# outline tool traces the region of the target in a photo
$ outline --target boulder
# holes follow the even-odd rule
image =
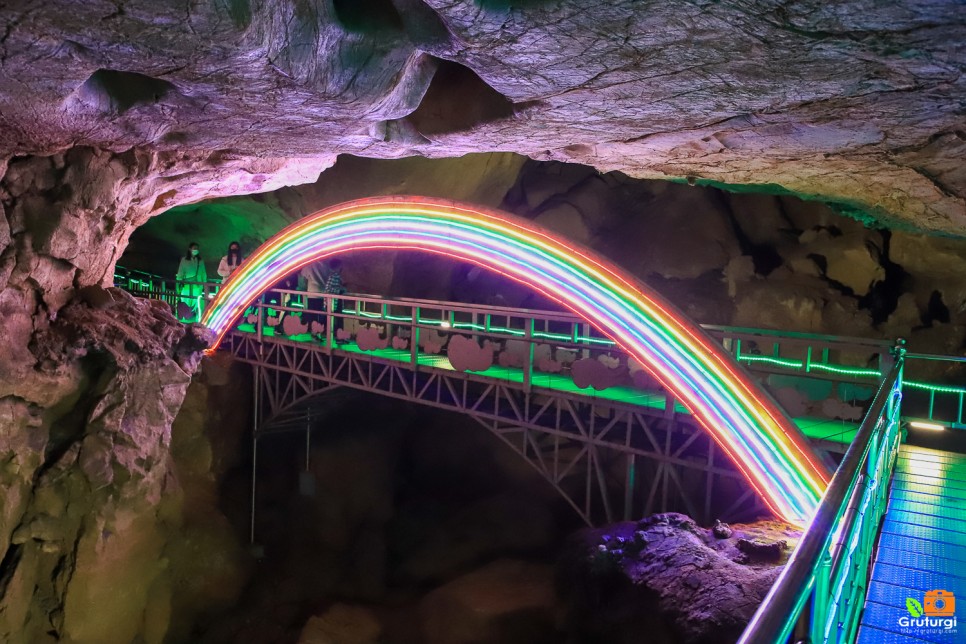
[[[774,288],[772,279],[745,284],[738,292],[735,313],[731,324],[746,327],[817,332],[824,328],[823,314],[826,293],[824,288],[801,289],[796,291],[790,291]]]
[[[420,603],[419,609],[426,644],[534,644],[560,642],[561,636],[554,627],[554,607],[553,570],[552,566],[505,559],[499,560],[452,581],[429,593]]]
[[[378,644],[383,641],[381,624],[373,612],[365,607],[338,603],[331,606],[319,615],[311,616],[299,635],[297,644]]]
[[[649,642],[709,644],[736,640],[772,584],[802,532],[781,522],[765,521],[752,524],[717,524],[711,529],[701,528],[685,515],[665,512],[636,522],[623,522],[574,534],[557,565],[557,586],[566,610],[567,632],[582,640],[621,643],[641,642],[641,633],[647,633]]]

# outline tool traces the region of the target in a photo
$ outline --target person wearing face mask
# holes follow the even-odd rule
[[[229,244],[227,255],[223,256],[219,264],[217,271],[224,282],[238,267],[242,261],[239,242],[234,241]]]
[[[200,319],[201,311],[201,301],[204,291],[203,283],[207,281],[206,268],[197,243],[191,242],[188,247],[186,254],[180,261],[176,277],[181,298],[178,308],[178,317],[185,322],[194,322]]]

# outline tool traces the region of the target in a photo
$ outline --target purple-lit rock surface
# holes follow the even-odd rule
[[[0,84],[0,160],[16,155],[51,155],[79,145],[119,151],[147,147],[172,159],[171,176],[191,173],[201,164],[221,169],[221,186],[199,176],[192,191],[158,189],[168,203],[184,203],[209,192],[255,192],[273,181],[299,181],[285,174],[286,158],[316,171],[341,152],[386,158],[409,155],[450,156],[485,150],[509,150],[537,158],[573,161],[637,176],[776,186],[862,210],[882,219],[953,234],[966,232],[963,95],[966,33],[956,1],[849,2],[699,2],[690,4],[629,0],[545,2],[398,0],[369,3],[280,0],[217,2],[184,6],[156,1],[60,0],[46,3],[13,2],[0,9],[0,75],[15,82]]]
[[[730,525],[729,530],[700,528],[686,515],[667,513],[654,515],[637,522],[626,522],[580,532],[572,541],[558,565],[558,591],[567,610],[568,631],[593,641],[627,644],[641,641],[641,633],[647,633],[650,642],[713,644],[735,641],[771,586],[802,532],[777,521]]]

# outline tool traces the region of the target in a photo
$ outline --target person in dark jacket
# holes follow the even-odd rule
[[[340,295],[346,292],[342,279],[341,271],[342,263],[340,258],[332,258],[327,262],[328,271],[322,293]],[[343,318],[336,316],[333,320],[333,334],[343,327]],[[341,309],[339,299],[332,299],[332,313],[338,313]]]
[[[232,241],[229,245],[227,254],[221,258],[217,271],[223,282],[227,280],[230,275],[238,268],[242,261],[242,257],[240,249],[240,243],[236,241]]]

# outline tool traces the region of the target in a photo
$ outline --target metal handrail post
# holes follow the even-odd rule
[[[255,540],[256,487],[257,479],[257,447],[259,427],[260,401],[260,384],[261,368],[257,363],[254,367],[253,388],[253,420],[252,443],[252,475],[250,509],[250,544],[254,544]]]
[[[334,324],[335,318],[333,310],[335,300],[332,296],[325,294],[323,298],[326,314],[325,345],[327,354],[332,352],[336,338],[334,330]]]
[[[415,372],[418,368],[418,353],[420,337],[419,319],[420,311],[420,307],[414,305],[411,309],[410,342],[410,359],[412,370]]]
[[[525,392],[529,393],[531,389],[533,363],[534,357],[533,326],[533,318],[527,316],[524,323],[524,338],[527,343],[527,350],[525,359],[525,363],[523,367],[523,388]]]
[[[255,306],[256,316],[256,336],[258,343],[259,356],[263,355],[264,349],[264,317],[265,313],[264,300],[264,294],[259,296]]]

